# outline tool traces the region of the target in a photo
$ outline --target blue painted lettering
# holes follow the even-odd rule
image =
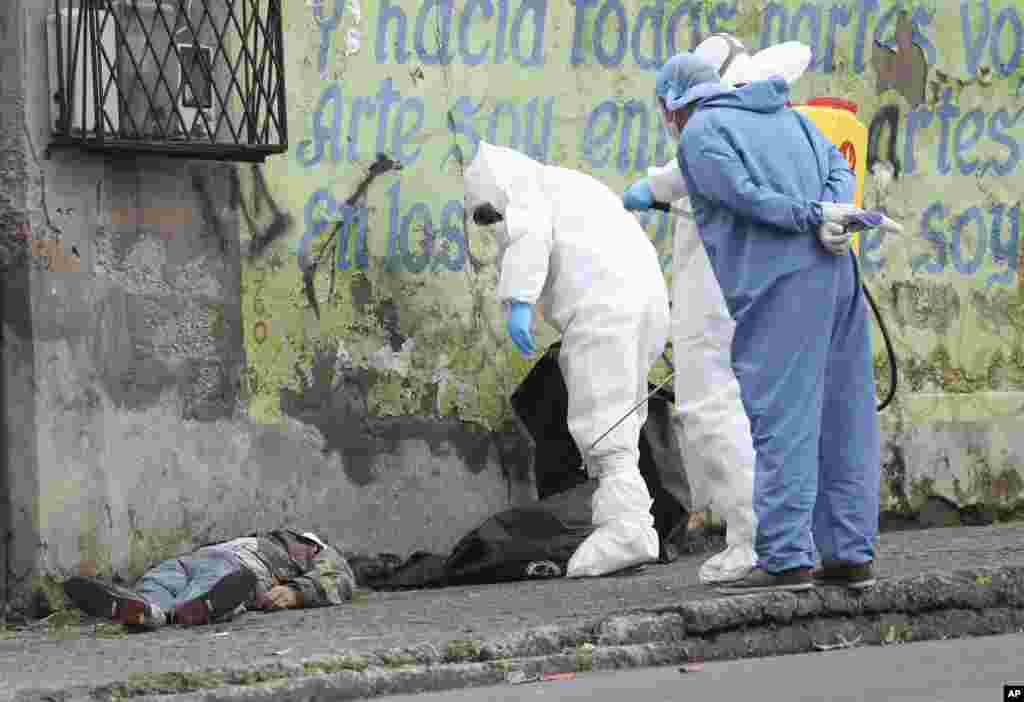
[[[409,53],[406,42],[407,19],[404,10],[393,0],[380,0],[378,7],[378,18],[375,48],[375,57],[378,64],[388,63],[388,28],[392,20],[396,23],[393,45],[395,62],[399,64],[406,64],[409,58]]]
[[[331,157],[333,161],[340,161],[342,157],[341,132],[342,106],[342,89],[340,83],[332,82],[322,93],[316,110],[314,114],[313,138],[298,143],[296,153],[298,160],[304,167],[308,168],[318,165],[324,157],[326,144],[331,144]],[[333,104],[332,120],[329,125],[324,125],[324,113],[328,106]]]
[[[733,0],[732,4],[726,3],[721,3],[716,4],[708,19],[709,29],[710,33],[735,33],[735,20],[738,13],[738,5],[737,0]]]
[[[301,141],[296,148],[296,158],[306,169],[320,164],[326,155],[332,162],[340,162],[344,158],[351,162],[358,162],[362,155],[359,150],[368,141],[362,138],[362,127],[366,119],[378,115],[375,153],[389,153],[388,137],[389,126],[394,157],[407,165],[415,162],[421,151],[420,146],[406,153],[404,147],[424,125],[425,105],[421,97],[416,96],[404,98],[393,87],[393,78],[386,78],[381,84],[375,98],[367,96],[355,96],[352,100],[347,135],[342,131],[342,113],[344,106],[341,83],[331,82],[322,93],[313,120],[313,138]],[[389,124],[392,106],[400,104],[393,125]],[[413,125],[405,129],[406,113],[413,113]],[[342,144],[347,141],[348,151],[343,151]],[[331,148],[328,155],[326,148],[329,143]]]
[[[592,38],[594,55],[602,66],[613,67],[621,65],[627,49],[628,28],[625,10],[620,0],[604,0],[603,6],[598,13]],[[610,37],[615,37],[617,41],[614,51],[609,54],[605,49],[604,42]],[[609,31],[608,20],[614,13],[616,29]]]
[[[454,10],[452,0],[424,0],[421,5],[417,17],[415,37],[415,50],[420,61],[426,65],[449,65],[452,60],[450,49],[451,31]],[[433,52],[427,51],[425,37],[428,33],[438,43]],[[436,10],[437,18],[430,19],[431,10]]]
[[[1014,171],[1021,159],[1021,149],[1018,141],[1008,134],[1006,130],[1013,129],[1024,112],[1023,108],[1011,119],[1008,110],[1004,108],[992,115],[989,125],[989,134],[992,140],[1007,148],[1009,154],[1005,161],[999,162],[994,162],[994,169],[999,176],[1006,176]]]
[[[340,208],[340,216],[335,218],[341,223],[337,234],[340,238],[337,248],[337,265],[339,269],[344,271],[354,267],[359,270],[367,270],[369,263],[368,238],[368,211],[366,207],[354,207],[343,202]],[[355,232],[355,242],[353,246],[351,240],[353,228]],[[350,258],[350,247],[353,253]]]
[[[609,162],[611,153],[610,144],[614,137],[614,132],[619,120],[619,107],[613,100],[606,100],[591,112],[584,129],[583,144],[582,149],[584,156],[593,168],[604,168]],[[595,136],[595,126],[605,113],[609,116],[607,127],[601,136]],[[601,153],[597,153],[597,149],[606,146],[610,147]]]
[[[388,153],[386,137],[392,106],[400,102],[401,94],[393,88],[393,79],[389,77],[381,82],[377,95],[378,125],[376,153]]]
[[[663,28],[664,24],[665,0],[657,0],[656,4],[644,6],[639,13],[632,33],[631,42],[634,62],[641,68],[647,70],[656,70],[665,62],[664,53]],[[641,35],[648,24],[652,31],[653,56],[642,56],[642,44]]]
[[[935,218],[942,220],[946,218],[946,208],[940,203],[934,203],[923,212],[921,223],[921,236],[935,245],[934,258],[926,254],[915,257],[911,263],[911,270],[916,273],[923,269],[931,273],[939,273],[945,268],[947,259],[947,248],[945,235],[940,231],[935,230],[932,223]]]
[[[521,65],[525,67],[538,67],[543,65],[543,45],[545,30],[548,0],[523,0],[512,27],[512,49]],[[530,34],[533,40],[531,49],[529,54],[524,56],[521,50],[521,37],[525,20],[528,13],[532,16],[533,25]]]
[[[985,133],[985,114],[980,110],[974,110],[965,115],[957,126],[954,141],[956,161],[961,174],[969,175],[977,170],[980,159],[967,160],[965,157],[969,151],[975,147]],[[973,127],[973,131],[965,139],[965,132],[968,127]]]
[[[1009,212],[1009,223],[1010,235],[1005,244],[1001,234],[1005,205],[1001,204],[993,207],[993,220],[991,232],[991,247],[993,261],[997,263],[1006,263],[1007,271],[991,275],[987,280],[986,289],[996,284],[1011,284],[1018,269],[1019,253],[1019,241],[1021,217],[1021,206],[1018,202]]]
[[[627,173],[631,170],[644,171],[649,163],[648,144],[650,129],[648,110],[646,104],[634,99],[627,102],[624,107],[624,118],[622,124],[618,162],[618,169],[621,174]],[[631,164],[630,151],[632,145],[633,121],[638,115],[640,119],[640,125],[637,136],[637,144],[635,160]]]
[[[481,50],[477,52],[471,52],[469,47],[470,39],[470,30],[472,19],[477,8],[482,10],[485,18],[489,20],[494,15],[494,8],[491,0],[469,0],[466,5],[460,21],[459,39],[463,63],[470,65],[479,65],[483,63],[491,45],[490,41],[486,42]]]
[[[989,0],[965,0],[960,4],[963,41],[967,65],[967,72],[971,77],[976,76],[983,52],[988,41],[991,19]],[[972,23],[972,7],[977,7],[980,12],[980,20]]]
[[[442,167],[446,164],[448,159],[452,157],[457,149],[461,153],[460,157],[463,163],[467,165],[475,158],[481,137],[472,126],[471,119],[482,107],[482,103],[474,104],[470,98],[463,96],[456,101],[455,106],[449,111],[448,120],[450,130],[456,136],[460,135],[470,142],[470,148],[468,153],[459,145],[454,145],[450,147],[442,163]],[[459,115],[458,121],[455,116]]]
[[[489,122],[488,141],[493,144],[507,145],[515,150],[519,148],[520,131],[519,114],[517,107],[512,101],[500,101],[495,106]],[[511,116],[509,131],[503,130],[499,137],[499,125],[503,114]],[[507,140],[502,137],[508,136]]]
[[[985,225],[981,210],[977,207],[971,207],[956,218],[953,226],[952,247],[952,259],[954,267],[958,272],[967,275],[973,275],[981,266],[986,249]],[[962,254],[964,229],[972,222],[975,224],[976,238],[975,250],[973,258],[965,262]]]
[[[360,160],[358,149],[360,141],[359,134],[360,118],[365,111],[367,117],[372,118],[376,109],[376,104],[372,97],[361,96],[353,97],[351,109],[348,142],[348,157],[349,161],[354,163]]]
[[[543,65],[543,47],[548,0],[521,0],[511,29],[509,0],[468,0],[459,11],[453,0],[423,0],[417,15],[413,42],[417,60],[428,65],[449,65],[458,56],[465,65],[479,65],[488,61],[496,65],[503,64],[507,54],[506,41],[511,30],[512,47],[520,64],[530,67]],[[404,9],[394,0],[381,0],[377,23],[375,58],[379,65],[392,60],[399,64],[408,63],[412,54],[407,45],[409,21]],[[473,22],[480,15],[488,25],[497,13],[497,22],[492,25],[493,41],[483,41],[482,48],[474,49],[472,45],[480,41],[481,28]],[[457,25],[458,52],[453,46],[453,29]],[[530,28],[525,41],[523,36],[526,25]],[[533,43],[527,48],[526,40]]]
[[[880,0],[857,0],[858,8],[858,19],[857,32],[855,36],[853,58],[855,74],[863,74],[866,70],[866,47],[868,32],[868,26],[873,15],[880,11]]]
[[[821,30],[822,22],[820,8],[815,5],[804,3],[793,18],[789,36],[790,40],[802,41],[811,47],[812,55],[810,69],[818,68],[821,57]],[[808,31],[806,39],[800,34],[805,23]]]
[[[691,50],[696,47],[700,40],[700,5],[695,2],[688,1],[680,4],[669,17],[667,27],[668,52],[670,56],[685,50]],[[688,43],[681,46],[677,41],[680,23],[685,16],[690,16],[690,39]]]
[[[770,2],[764,11],[761,36],[761,48],[763,49],[786,40],[786,35],[789,22],[787,9],[780,2]]]
[[[827,32],[825,53],[823,69],[825,73],[831,73],[835,71],[836,34],[839,27],[847,27],[851,21],[851,13],[845,5],[836,5],[831,8],[829,15],[829,24]]]
[[[335,0],[335,6],[333,15],[327,18],[323,18],[323,8],[321,2],[314,5],[314,16],[319,27],[321,35],[319,51],[319,73],[322,78],[326,77],[327,71],[328,54],[332,35],[339,25],[342,18],[346,0]]]
[[[422,150],[422,146],[418,146],[410,152],[404,151],[404,145],[414,137],[417,132],[422,128],[425,116],[425,109],[424,100],[418,96],[412,96],[404,99],[400,107],[395,121],[392,141],[393,145],[394,157],[406,167],[417,160]],[[415,119],[413,125],[406,131],[402,131],[406,112],[412,112]]]
[[[1014,73],[1020,64],[1022,52],[1024,48],[1024,27],[1015,7],[1009,6],[1003,9],[996,20],[991,36],[991,53],[992,63],[996,66],[1003,77],[1008,77]],[[1012,30],[1009,40],[1012,48],[1008,59],[1004,61],[1001,49],[1003,42],[1003,31],[1008,25]]]
[[[952,224],[951,240],[935,226],[939,220],[945,222],[950,214],[943,204],[935,202],[927,208],[921,220],[921,236],[935,245],[935,254],[916,257],[911,263],[912,270],[916,273],[923,270],[932,273],[939,273],[945,271],[947,259],[951,258],[954,270],[964,275],[976,275],[985,261],[987,247],[991,250],[992,264],[1006,266],[1007,270],[989,275],[984,286],[989,289],[992,285],[1011,283],[1017,270],[1019,244],[1021,205],[1017,202],[1009,212],[1009,235],[1005,240],[1002,233],[1008,205],[1001,203],[989,206],[992,219],[991,229],[987,229],[981,205],[970,207],[955,218]],[[965,232],[970,231],[972,223],[975,238],[973,254],[968,258],[964,258]]]
[[[314,241],[319,238],[326,228],[336,209],[337,205],[332,195],[327,190],[318,190],[309,197],[304,208],[305,230],[297,250],[298,261],[312,260],[313,253],[312,248]]]
[[[458,200],[451,200],[445,205],[441,216],[443,241],[441,245],[439,254],[435,260],[435,266],[443,265],[449,272],[458,272],[462,270],[466,262],[468,248],[463,228],[465,212],[462,202]],[[454,246],[455,251],[451,252]]]
[[[433,224],[429,207],[424,202],[416,202],[402,218],[402,224],[399,242],[399,250],[405,270],[417,274],[424,272],[429,264],[434,254],[435,234],[433,230]],[[422,223],[418,229],[423,235],[423,239],[420,243],[421,253],[414,253],[411,249],[411,230],[417,218],[422,219]]]

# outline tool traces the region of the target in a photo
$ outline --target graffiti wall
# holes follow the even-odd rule
[[[241,172],[237,189],[252,248],[243,282],[248,360],[246,383],[252,416],[271,423],[287,412],[287,393],[304,393],[356,367],[367,372],[370,413],[455,417],[495,428],[507,419],[506,397],[528,368],[507,343],[493,292],[496,279],[494,242],[465,219],[460,175],[482,139],[519,149],[539,160],[591,173],[619,191],[675,153],[656,115],[652,96],[654,72],[664,60],[715,32],[734,32],[754,51],[785,40],[802,40],[814,50],[811,71],[795,86],[795,101],[831,94],[854,99],[870,132],[867,160],[866,200],[906,224],[901,237],[869,233],[862,240],[862,270],[886,317],[900,361],[900,399],[885,419],[890,432],[921,421],[986,421],[1018,415],[1024,405],[1024,302],[1019,268],[1024,126],[1024,3],[1019,0],[810,2],[634,0],[310,0],[287,5],[286,47],[291,151],[260,168]],[[673,220],[661,213],[642,219],[670,274]],[[296,261],[301,253],[317,261],[315,274],[304,280]],[[879,336],[877,369],[883,390],[889,376]]]

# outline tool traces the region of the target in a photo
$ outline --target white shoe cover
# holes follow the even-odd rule
[[[573,555],[568,564],[566,575],[571,578],[590,577],[599,577],[627,568],[656,561],[659,554],[659,538],[653,527],[631,521],[617,520],[600,527],[583,542]]]
[[[700,568],[698,575],[700,583],[704,585],[720,584],[741,579],[750,573],[756,563],[756,555],[753,548],[750,544],[734,544],[705,561]]]
[[[598,527],[578,548],[568,563],[566,577],[598,577],[630,567],[656,561],[659,554],[659,540],[650,511],[652,500],[638,469],[631,467],[611,475],[601,475],[598,486],[592,497],[592,522]]]

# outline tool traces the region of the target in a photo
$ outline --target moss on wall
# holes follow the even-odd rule
[[[451,148],[472,149],[467,130],[488,139],[494,108],[501,101],[520,110],[517,149],[526,147],[527,101],[552,95],[555,105],[547,162],[590,172],[619,192],[653,163],[653,139],[648,139],[648,164],[618,165],[622,122],[609,131],[607,165],[594,167],[581,152],[581,133],[600,100],[649,102],[652,73],[637,68],[630,49],[621,67],[605,68],[591,54],[598,11],[592,6],[579,38],[587,56],[582,67],[569,65],[575,11],[548,4],[543,67],[532,68],[529,83],[505,78],[523,71],[510,51],[503,64],[467,67],[460,57],[444,67],[422,63],[407,37],[408,63],[398,66],[391,46],[386,64],[375,62],[377,8],[364,7],[362,51],[333,67],[343,75],[359,70],[360,82],[344,81],[338,145],[343,157],[335,162],[327,143],[324,158],[308,168],[294,152],[268,162],[263,171],[267,188],[281,209],[290,212],[295,226],[260,259],[247,263],[243,271],[245,341],[249,364],[244,377],[251,416],[266,423],[282,420],[280,390],[301,391],[317,351],[343,349],[352,372],[369,374],[366,402],[372,416],[432,416],[461,419],[493,430],[511,417],[507,398],[535,360],[521,359],[505,338],[500,310],[492,298],[497,277],[494,242],[486,231],[463,222],[463,240],[447,239],[439,215],[445,204],[462,197],[458,159],[449,157]],[[1008,215],[996,233],[988,209],[978,230],[957,220],[972,207],[988,208],[998,200],[1009,213],[1017,196],[1011,177],[960,173],[955,143],[943,173],[935,161],[969,110],[1014,112],[1024,63],[1009,78],[990,71],[988,83],[966,75],[960,17],[940,0],[922,0],[913,6],[937,13],[922,31],[935,48],[936,65],[929,67],[924,104],[914,105],[895,87],[879,91],[874,38],[883,17],[889,24],[880,38],[888,42],[896,33],[891,1],[867,15],[861,69],[853,64],[861,10],[849,7],[853,22],[836,30],[829,73],[820,65],[829,40],[832,3],[812,2],[820,11],[817,64],[794,88],[795,101],[826,94],[852,97],[866,126],[884,106],[897,111],[893,157],[901,161],[901,172],[889,181],[869,175],[865,190],[904,223],[908,236],[881,239],[862,269],[888,323],[900,362],[900,400],[924,393],[945,395],[943,407],[964,407],[988,391],[1024,391],[1024,298],[1005,258],[1012,248]],[[406,146],[421,149],[415,161],[377,179],[357,203],[368,207],[366,258],[357,257],[354,231],[341,269],[333,265],[337,251],[326,253],[314,283],[321,314],[318,320],[305,299],[293,249],[307,230],[306,208],[314,191],[328,190],[339,206],[352,195],[379,143],[389,144],[391,131],[375,142],[375,116],[355,136],[350,130],[354,97],[373,94],[385,79],[404,97],[424,101],[424,126]],[[291,56],[305,55],[290,66],[289,82],[297,91],[290,114],[295,144],[314,138],[316,105],[332,84],[317,75],[318,39],[309,35],[309,7],[288,6]],[[741,0],[735,17],[717,16],[718,30],[735,31],[750,49],[760,49],[767,0]],[[710,32],[708,17],[726,3],[667,0],[664,19],[685,6],[697,12],[701,36]],[[793,21],[802,1],[784,0],[788,15],[784,39],[808,38],[809,23]],[[912,109],[931,112],[931,122],[915,131],[912,153],[907,150],[907,120]],[[948,86],[961,114],[945,127],[935,113]],[[877,343],[873,363],[880,393],[889,387],[886,349]],[[512,146],[514,118],[497,119],[496,141]],[[689,12],[676,27],[679,48],[689,48],[693,28]],[[897,402],[883,421],[897,425],[909,420],[909,403]],[[930,220],[933,241],[922,231],[921,214],[939,198],[944,205]],[[455,121],[459,97],[481,106],[475,114]],[[491,77],[486,91],[477,90],[471,76],[485,69]],[[983,239],[987,250],[976,270],[967,261]],[[445,265],[460,247],[466,264],[451,272]],[[414,202],[431,210],[429,223],[420,215],[406,219]],[[259,193],[243,170],[243,194],[251,200]],[[624,4],[632,31],[641,2]],[[318,252],[334,231],[330,224],[312,244]],[[415,17],[421,3],[400,1],[408,19]],[[667,378],[668,368],[660,363],[650,377],[655,384]],[[493,19],[476,39],[481,48],[497,25]],[[978,145],[977,158],[989,159],[992,143]],[[340,60],[338,31],[327,54]],[[993,0],[992,20],[1011,0]],[[537,342],[541,349],[556,337],[548,329]],[[671,232],[659,244],[659,253],[671,251]],[[614,33],[618,24],[610,13],[604,31]],[[406,270],[409,260],[426,263],[421,271]],[[523,46],[532,44],[532,27],[519,38]],[[918,498],[932,488],[925,482],[915,487]],[[318,124],[330,127],[330,109]],[[532,121],[536,143],[540,112]],[[642,51],[651,53],[645,30]],[[1004,253],[992,251],[997,236]],[[982,51],[983,69],[991,51]]]
[[[192,545],[193,534],[185,527],[166,529],[133,529],[130,536],[128,559],[122,575],[126,580],[133,581],[138,578],[150,567],[158,562],[171,558],[189,549]]]

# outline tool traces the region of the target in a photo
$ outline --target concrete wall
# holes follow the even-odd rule
[[[1019,0],[897,2],[873,0],[839,2],[548,0],[323,0],[287,3],[285,33],[291,150],[257,168],[150,160],[136,163],[44,151],[48,118],[39,3],[7,2],[1,10],[2,148],[4,465],[0,522],[13,537],[6,570],[15,576],[33,564],[64,570],[90,559],[124,571],[184,544],[295,518],[329,530],[349,547],[366,550],[443,549],[485,515],[515,499],[524,470],[508,428],[507,396],[529,367],[506,342],[494,296],[494,243],[463,219],[459,161],[472,159],[479,137],[522,149],[542,160],[591,172],[619,190],[672,154],[652,107],[653,72],[661,61],[713,31],[735,31],[755,49],[789,38],[814,46],[814,67],[795,90],[798,101],[826,93],[853,98],[870,127],[868,200],[906,223],[908,237],[865,236],[861,266],[890,326],[901,364],[901,395],[886,416],[886,495],[891,506],[938,491],[960,501],[1011,505],[1020,500],[1024,355],[1020,259],[1023,5]],[[314,280],[319,317],[306,299],[293,254],[304,240],[318,253],[343,223]],[[48,246],[32,242],[57,238],[82,255],[76,272],[45,271]],[[172,208],[170,229],[123,225],[122,207]],[[669,272],[673,221],[660,214],[645,221]],[[879,378],[885,387],[884,355],[877,343]]]
[[[2,354],[3,460],[0,471],[0,581],[0,606],[24,592],[36,573],[88,570],[134,576],[149,562],[197,544],[283,523],[319,530],[344,548],[404,553],[417,549],[440,550],[510,499],[507,461],[503,462],[498,438],[457,421],[401,418],[382,423],[366,406],[364,388],[373,381],[363,370],[333,377],[333,360],[299,393],[282,395],[291,419],[274,427],[249,420],[242,374],[246,366],[242,319],[241,181],[236,165],[157,158],[138,159],[48,149],[50,120],[45,66],[44,19],[49,4],[16,1],[0,8],[2,109],[0,191],[0,291],[3,303]]]
[[[794,38],[813,46],[813,67],[795,88],[796,100],[834,94],[855,100],[872,135],[867,153],[866,203],[883,208],[906,224],[906,237],[864,236],[861,266],[890,328],[900,361],[899,398],[885,415],[887,507],[897,507],[936,491],[962,504],[980,501],[1007,508],[1020,500],[1024,363],[1020,236],[1022,179],[1024,4],[1016,0],[894,2],[890,0],[771,2],[764,0],[586,0],[558,3],[541,0],[324,0],[288,6],[287,37],[292,153],[269,162],[247,193],[268,195],[290,223],[281,239],[280,263],[246,265],[244,311],[249,373],[261,385],[250,407],[259,421],[276,422],[289,408],[278,400],[278,384],[299,384],[292,371],[318,342],[341,351],[358,367],[375,371],[367,396],[376,413],[399,415],[443,414],[499,427],[508,417],[500,391],[514,386],[526,370],[505,339],[493,297],[493,244],[483,231],[462,222],[459,152],[468,163],[480,138],[521,149],[546,162],[588,171],[619,191],[673,154],[652,108],[653,75],[660,62],[716,31],[736,32],[753,50]],[[303,303],[292,254],[304,238],[319,252],[342,222],[348,237],[332,240],[316,278],[321,319]],[[669,273],[673,221],[660,214],[646,221]],[[363,197],[350,201],[380,152],[404,166],[373,178]],[[880,393],[889,387],[884,347],[875,333]],[[243,238],[266,230],[269,214],[258,227],[243,226]]]

